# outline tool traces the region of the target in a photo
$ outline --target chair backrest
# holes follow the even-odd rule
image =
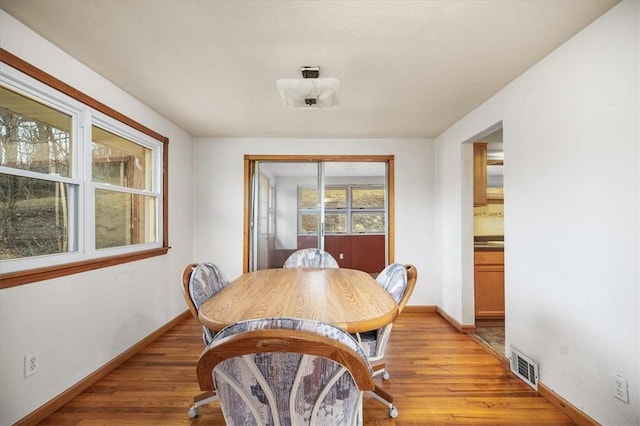
[[[337,261],[326,251],[316,248],[299,249],[290,255],[285,262],[283,268],[339,268]]]
[[[215,265],[208,262],[197,264],[197,266],[192,271],[189,283],[189,293],[191,298],[197,309],[212,296],[228,285],[228,281],[220,269]]]
[[[395,299],[396,303],[400,303],[407,286],[407,270],[403,264],[397,263],[390,264],[381,271],[376,278],[377,282]]]
[[[217,266],[211,263],[206,262],[204,263],[193,263],[186,266],[182,275],[182,289],[185,300],[190,311],[195,319],[199,321],[198,314],[201,305],[212,296],[218,292],[228,284],[228,280]],[[206,345],[212,341],[214,333],[210,330],[203,326],[203,340]]]
[[[264,318],[237,323],[221,330],[202,354],[197,365],[198,380],[202,391],[215,389],[219,398],[226,424],[337,425],[361,425],[362,391],[374,389],[372,371],[365,354],[354,339],[344,330],[322,322],[293,318]]]
[[[404,264],[407,272],[407,284],[401,299],[398,304],[399,312],[402,312],[415,288],[417,280],[418,273],[416,267],[411,264]]]
[[[395,299],[398,304],[400,313],[404,309],[415,287],[417,280],[417,270],[415,266],[411,264],[407,264],[393,263],[384,268],[376,278],[376,281]]]
[[[190,295],[189,285],[192,272],[198,264],[196,263],[191,263],[184,268],[182,275],[182,292],[186,303],[191,313],[194,318],[198,319],[198,309],[194,303]]]

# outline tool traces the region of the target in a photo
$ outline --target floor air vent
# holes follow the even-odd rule
[[[538,389],[538,364],[524,355],[518,350],[511,345],[511,352],[512,356],[511,361],[511,371],[537,391]]]

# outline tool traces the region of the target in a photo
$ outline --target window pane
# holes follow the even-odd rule
[[[309,208],[314,209],[318,207],[318,193],[317,189],[308,189],[302,188],[300,191],[300,208]]]
[[[347,193],[346,189],[325,189],[325,208],[332,209],[347,208]]]
[[[384,212],[377,212],[375,213],[354,213],[352,217],[352,232],[357,233],[384,233],[385,229],[384,216]]]
[[[300,214],[300,228],[299,232],[302,234],[311,233],[317,233],[318,229],[318,218],[317,213],[313,212],[305,212]]]
[[[97,189],[95,199],[96,220],[95,227],[96,248],[107,248],[152,242],[156,242],[156,197],[110,191]]]
[[[77,185],[72,185],[38,179],[21,177],[5,174],[0,174],[0,259],[4,260],[68,252],[76,250],[77,242],[74,236],[70,242],[70,235],[76,235],[75,211],[78,189]]]
[[[352,188],[352,208],[365,209],[380,209],[384,208],[385,193],[384,188]]]
[[[346,214],[334,214],[328,213],[330,214],[325,214],[325,233],[342,233],[346,232],[347,228],[346,223]]]
[[[95,126],[92,126],[92,172],[94,181],[130,188],[152,190],[152,150]]]
[[[70,177],[72,155],[70,141],[72,121],[70,116],[4,88],[0,87],[0,164],[3,166],[47,174],[58,174],[65,177]]]

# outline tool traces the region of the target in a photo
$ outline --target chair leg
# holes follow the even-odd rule
[[[194,418],[198,416],[199,412],[199,408],[202,406],[210,403],[217,400],[218,398],[215,391],[208,391],[194,397],[194,404],[190,408],[188,412],[190,418]]]
[[[382,374],[382,379],[387,381],[390,377],[390,373],[386,370],[386,366],[384,362],[380,362],[373,365],[372,366],[373,373],[373,377]]]
[[[392,418],[397,418],[399,414],[398,410],[393,404],[393,396],[387,392],[377,385],[375,385],[375,389],[370,392],[373,397],[387,406],[389,411],[389,416]]]

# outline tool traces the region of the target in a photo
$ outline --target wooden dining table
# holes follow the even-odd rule
[[[394,299],[366,272],[343,268],[310,269],[304,268],[286,269],[282,268],[261,270],[243,274],[204,303],[199,310],[199,319],[207,327],[217,332],[226,326],[245,320],[270,317],[292,317],[316,320],[332,324],[352,333],[375,330],[394,321],[398,314],[398,306]]]

